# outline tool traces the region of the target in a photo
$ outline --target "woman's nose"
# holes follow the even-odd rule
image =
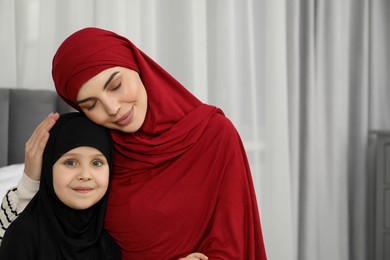
[[[118,113],[121,106],[120,102],[116,100],[112,99],[108,99],[110,100],[107,100],[105,105],[107,113],[107,114],[112,115],[116,115]]]

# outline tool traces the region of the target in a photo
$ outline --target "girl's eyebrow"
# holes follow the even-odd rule
[[[103,91],[104,91],[113,79],[119,72],[120,71],[115,71],[117,72],[113,72],[105,83],[103,87]],[[93,98],[88,98],[84,99],[76,101],[77,104],[80,104],[88,101],[92,99]]]

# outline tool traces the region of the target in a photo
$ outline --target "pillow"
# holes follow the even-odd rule
[[[0,204],[2,200],[7,191],[11,188],[16,186],[19,180],[22,178],[24,170],[24,163],[19,163],[21,164],[14,164],[2,167],[0,167]]]

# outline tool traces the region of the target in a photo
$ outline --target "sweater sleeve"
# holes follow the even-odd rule
[[[27,175],[23,174],[22,178],[18,182],[17,186],[10,189],[8,191],[4,197],[1,204],[0,215],[0,246],[5,232],[8,227],[18,216],[24,209],[37,192],[39,188],[39,181],[35,181],[29,178]]]

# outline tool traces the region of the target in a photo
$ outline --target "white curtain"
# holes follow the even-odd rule
[[[367,172],[368,132],[373,129],[390,130],[390,89],[387,85],[389,74],[389,47],[390,34],[387,28],[390,4],[384,0],[136,0],[0,0],[0,87],[16,88],[53,89],[51,74],[51,59],[56,49],[63,39],[74,31],[87,26],[96,26],[115,31],[127,37],[153,58],[204,102],[221,107],[236,126],[242,137],[250,162],[257,194],[268,258],[272,260],[359,260],[372,259],[373,250],[368,216],[370,191],[367,185],[371,173]]]
[[[388,47],[390,36],[388,28],[390,9],[390,2],[385,0],[335,0],[325,1],[304,0],[288,2],[287,15],[287,42],[289,110],[289,132],[292,180],[296,223],[297,247],[299,260],[345,259],[358,260],[374,259],[374,219],[372,215],[375,210],[374,186],[375,174],[369,166],[369,159],[372,155],[369,149],[369,135],[371,130],[390,130],[390,88],[387,84],[389,76],[389,52]]]

